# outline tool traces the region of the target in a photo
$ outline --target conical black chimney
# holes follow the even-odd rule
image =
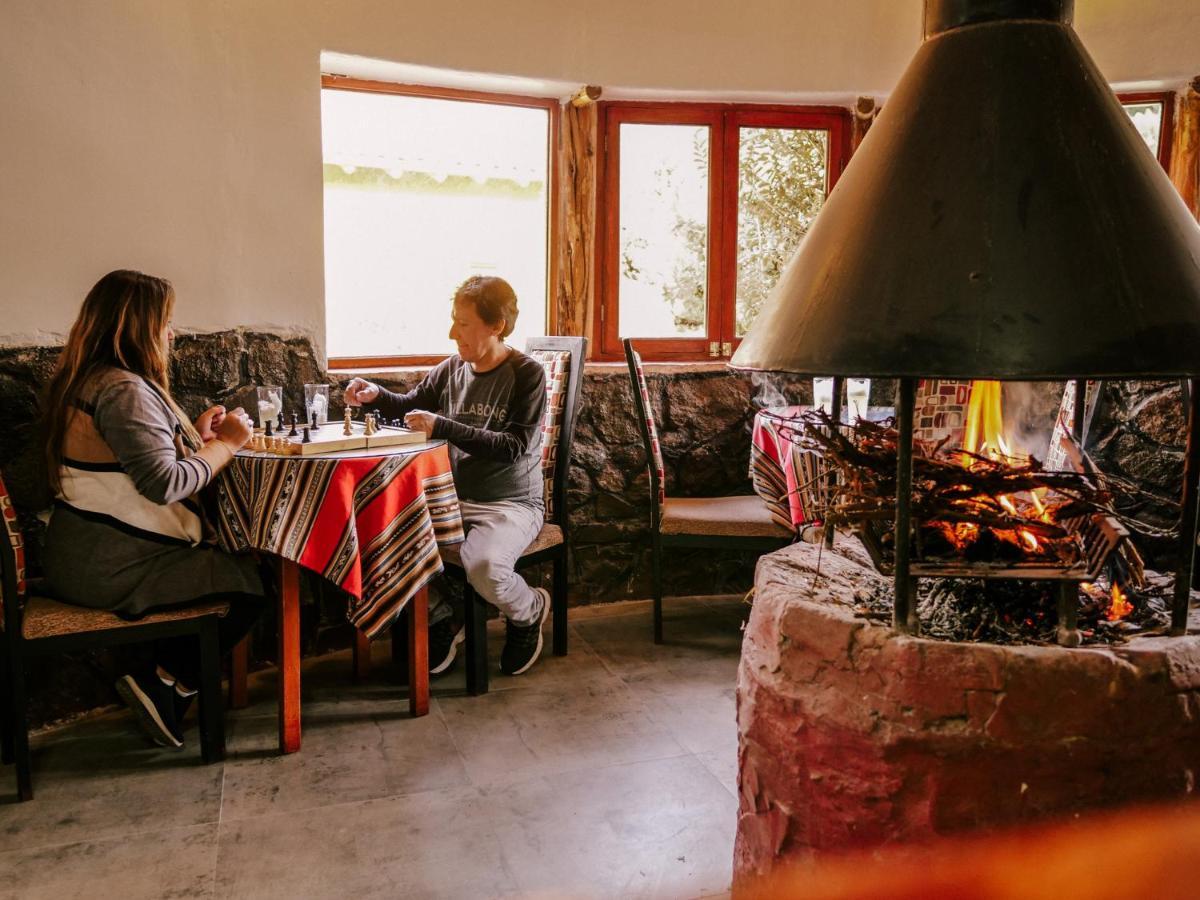
[[[815,375],[1054,379],[1058,378],[1200,375],[1200,230],[1071,28],[1073,0],[925,0],[925,40],[853,159],[730,365]]]

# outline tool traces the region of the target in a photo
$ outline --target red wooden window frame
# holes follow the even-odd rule
[[[1175,94],[1171,92],[1124,92],[1116,94],[1121,104],[1152,103],[1161,103],[1163,110],[1160,126],[1159,143],[1156,156],[1164,170],[1169,172],[1173,143]]]
[[[546,305],[546,333],[556,333],[557,320],[552,288],[557,282],[557,242],[559,215],[558,147],[559,143],[561,107],[557,99],[366,80],[336,75],[322,74],[321,88],[397,95],[521,107],[546,109],[548,114],[547,166],[548,196],[546,248],[547,258],[547,283],[543,301]],[[329,369],[366,369],[397,366],[418,366],[435,365],[445,359],[446,355],[397,355],[393,356],[366,356],[329,358]],[[447,330],[449,326],[450,311],[447,297]]]
[[[708,126],[710,132],[709,169],[707,308],[708,334],[702,338],[640,338],[639,350],[647,360],[703,361],[713,359],[708,350],[712,342],[736,348],[736,279],[740,128],[747,127],[812,129],[828,131],[827,196],[843,171],[850,152],[850,115],[847,109],[834,107],[630,102],[602,102],[598,122],[598,172],[602,183],[597,195],[596,271],[598,280],[595,307],[600,360],[622,360],[621,337],[639,338],[637,334],[622,335],[619,320],[619,257],[620,125],[625,124],[668,124]]]

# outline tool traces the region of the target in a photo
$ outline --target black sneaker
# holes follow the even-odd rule
[[[461,627],[456,629],[452,618],[448,617],[429,626],[428,633],[429,655],[429,670],[432,675],[442,674],[451,668],[455,660],[458,646],[465,638],[465,630]]]
[[[133,712],[140,726],[155,744],[176,749],[183,747],[183,739],[176,722],[175,705],[176,692],[174,686],[165,684],[154,671],[141,674],[124,676],[116,682],[115,687],[122,700]]]
[[[500,669],[503,673],[511,676],[520,675],[529,669],[538,659],[543,646],[542,626],[546,620],[550,609],[550,594],[543,588],[535,588],[534,591],[543,603],[535,621],[529,625],[519,626],[506,619],[506,640],[501,654]]]

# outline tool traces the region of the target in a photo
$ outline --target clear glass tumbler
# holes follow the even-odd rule
[[[846,382],[847,388],[847,397],[851,421],[855,418],[866,418],[868,412],[870,383],[870,379],[847,378]]]
[[[326,424],[328,420],[329,400],[329,384],[304,384],[305,404],[305,423],[312,423],[315,415],[316,425]]]
[[[259,385],[257,389],[257,403],[258,409],[257,426],[261,428],[269,421],[276,423],[283,407],[281,386],[276,385]]]
[[[813,378],[814,408],[818,408],[829,414],[832,410],[833,388],[834,378]]]

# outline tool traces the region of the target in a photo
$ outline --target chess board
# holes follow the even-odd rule
[[[425,442],[427,438],[423,432],[413,431],[401,427],[381,425],[374,434],[367,435],[365,425],[357,421],[351,423],[351,435],[345,435],[343,421],[331,421],[315,430],[309,429],[309,443],[303,443],[303,430],[299,426],[297,436],[289,437],[286,431],[282,435],[276,434],[268,439],[261,430],[256,430],[253,439],[242,449],[253,453],[280,456],[310,456],[349,450],[376,449]]]

